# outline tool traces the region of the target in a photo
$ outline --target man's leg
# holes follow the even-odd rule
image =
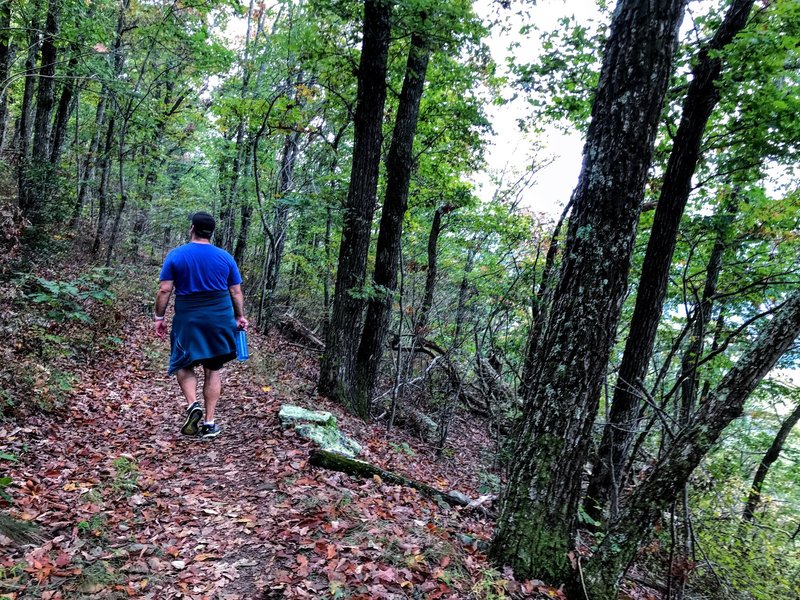
[[[221,394],[221,379],[219,370],[214,370],[204,367],[204,374],[203,395],[205,403],[205,423],[213,423],[216,406]]]
[[[198,434],[199,430],[198,426],[202,418],[202,409],[196,400],[197,390],[197,378],[193,367],[178,370],[176,376],[179,384],[188,404],[185,420],[181,430],[181,434],[189,436],[194,436]]]
[[[177,381],[187,401],[187,406],[191,406],[196,401],[197,387],[197,379],[194,368],[189,368],[181,369],[176,372]]]

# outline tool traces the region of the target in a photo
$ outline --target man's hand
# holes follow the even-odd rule
[[[239,316],[236,320],[237,325],[239,329],[246,331],[249,323],[247,319],[243,316]]]
[[[166,321],[162,319],[163,320],[158,320],[154,321],[154,330],[156,335],[161,339],[165,339],[168,331]]]

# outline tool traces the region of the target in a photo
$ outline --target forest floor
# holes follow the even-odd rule
[[[15,460],[4,460],[11,503],[0,501],[7,516],[36,525],[36,540],[23,544],[0,534],[0,598],[183,598],[206,599],[287,598],[563,598],[561,593],[538,582],[518,582],[490,567],[479,541],[489,540],[493,524],[486,518],[432,501],[412,489],[310,467],[307,461],[312,444],[280,426],[276,415],[284,402],[334,412],[343,431],[364,445],[362,459],[445,490],[457,490],[476,498],[493,447],[484,424],[457,416],[445,456],[437,457],[429,445],[402,431],[353,419],[315,392],[317,359],[278,336],[251,336],[252,360],[227,367],[217,418],[223,433],[212,441],[180,436],[184,403],[174,379],[166,375],[168,344],[152,336],[150,319],[134,306],[121,307],[119,347],[88,363],[60,408],[51,413],[33,412],[22,418],[0,422],[0,450]],[[464,544],[464,533],[477,541]]]

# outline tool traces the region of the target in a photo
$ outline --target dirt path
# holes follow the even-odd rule
[[[310,444],[279,427],[276,414],[284,401],[337,411],[313,393],[313,362],[279,340],[253,340],[255,359],[224,370],[224,393],[217,412],[223,435],[211,441],[180,436],[183,400],[174,381],[163,373],[167,349],[151,337],[144,319],[127,327],[123,351],[86,371],[61,414],[35,417],[20,426],[0,425],[0,448],[19,457],[11,466],[11,516],[38,524],[41,539],[22,546],[0,536],[0,598],[195,598],[200,599],[293,598],[483,598],[500,583],[475,545],[464,545],[459,534],[488,539],[490,524],[424,498],[415,491],[310,468],[306,463]],[[366,446],[365,459],[445,488],[476,494],[476,467],[466,467],[464,453],[436,463],[429,449],[400,433],[390,434],[337,413],[342,428]]]

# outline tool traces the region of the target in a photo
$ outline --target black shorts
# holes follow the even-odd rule
[[[230,354],[222,355],[210,358],[198,360],[191,364],[190,368],[202,365],[204,368],[210,371],[218,371],[228,362],[235,358],[235,352]]]

